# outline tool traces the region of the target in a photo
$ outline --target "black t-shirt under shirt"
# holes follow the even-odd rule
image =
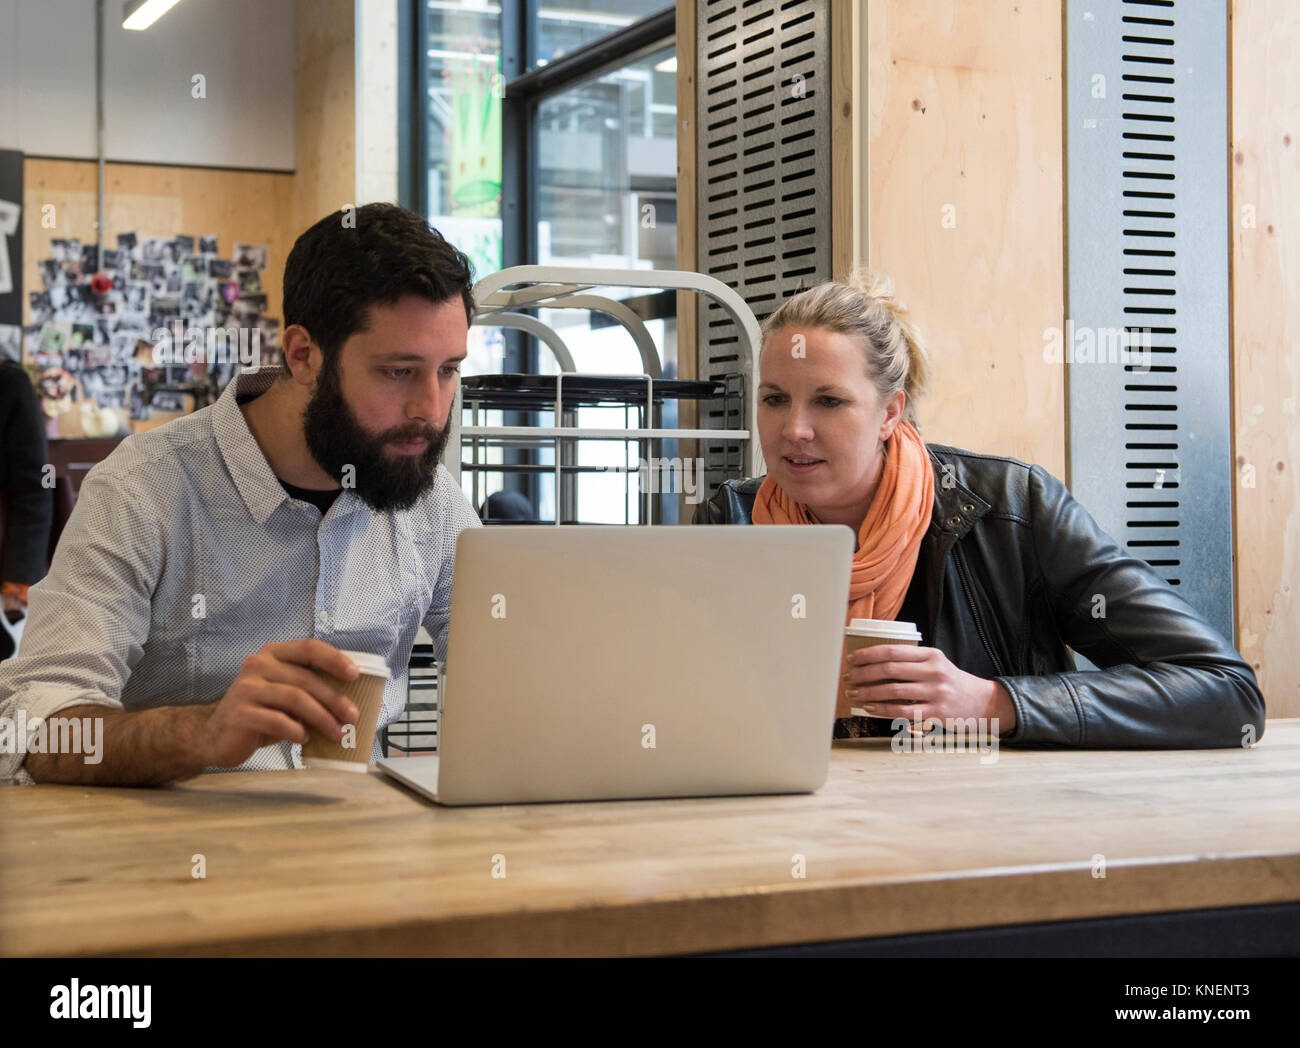
[[[320,511],[323,517],[341,492],[342,488],[327,490],[304,489],[288,483],[280,479],[281,485],[291,497],[315,505]]]
[[[342,488],[338,488],[326,490],[306,489],[291,484],[277,477],[280,483],[290,497],[306,502],[315,506],[319,509],[323,517],[341,492]],[[236,402],[240,406],[256,398],[257,394],[246,394],[238,397]]]

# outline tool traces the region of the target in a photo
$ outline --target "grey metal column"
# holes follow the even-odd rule
[[[1067,360],[1071,489],[1105,529],[1135,556],[1144,559],[1229,639],[1233,638],[1232,488],[1230,425],[1228,274],[1229,258],[1227,0],[1067,0],[1067,38],[1068,310],[1070,321],[1061,340]]]
[[[795,292],[831,279],[830,108],[830,0],[699,0],[697,7],[697,269],[724,282],[740,294],[760,322]],[[738,334],[731,319],[719,305],[701,302],[698,325],[699,377],[716,378],[739,371]],[[745,449],[708,443],[704,449],[706,491],[711,494],[723,478],[735,475]],[[735,409],[702,412],[701,428],[741,429],[746,425],[737,403]]]

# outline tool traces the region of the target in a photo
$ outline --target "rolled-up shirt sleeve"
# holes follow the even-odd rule
[[[14,724],[15,745],[0,753],[0,784],[32,783],[24,767],[24,742],[16,738],[20,710],[29,726],[34,718],[47,718],[72,705],[95,704],[121,709],[121,693],[150,633],[152,596],[162,567],[164,546],[160,519],[146,512],[121,477],[93,469],[83,482],[76,506],[61,537],[48,575],[29,591],[29,616],[17,656],[0,664],[0,714]]]

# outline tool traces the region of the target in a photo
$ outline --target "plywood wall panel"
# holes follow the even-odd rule
[[[295,151],[296,163],[292,223],[296,235],[332,212],[357,201],[356,83],[355,68],[355,12],[353,0],[297,0],[295,7]]]
[[[895,278],[897,289],[927,336],[936,372],[931,395],[918,406],[925,436],[929,440],[1038,462],[1059,476],[1065,471],[1064,367],[1043,361],[1044,329],[1064,326],[1064,278],[1061,4],[979,0],[873,0],[866,5],[868,24],[867,204],[869,211],[869,261]]]
[[[1234,421],[1237,476],[1235,511],[1239,649],[1256,669],[1271,717],[1300,717],[1300,603],[1296,591],[1300,583],[1300,286],[1300,79],[1294,59],[1300,48],[1300,9],[1290,0],[1256,0],[1232,4],[1232,120]]]

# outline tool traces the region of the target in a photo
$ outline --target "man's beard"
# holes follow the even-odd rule
[[[376,511],[407,510],[435,483],[438,465],[449,436],[449,424],[441,430],[415,422],[393,428],[373,437],[360,426],[343,397],[338,376],[337,362],[327,360],[322,367],[315,389],[303,413],[305,439],[311,454],[321,468],[337,479]],[[429,443],[422,453],[406,455],[385,452],[385,445],[393,442],[406,443],[423,438]]]

